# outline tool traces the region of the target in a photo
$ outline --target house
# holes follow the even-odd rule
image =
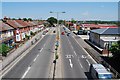
[[[30,31],[32,31],[34,33],[38,32],[39,28],[38,30],[38,24],[37,24],[32,21],[28,21],[29,25],[30,23],[32,27],[30,27]]]
[[[33,26],[26,21],[20,20],[15,20],[16,22],[23,26],[20,30],[21,35],[21,39],[24,40],[25,39],[25,35],[30,36],[30,26]]]
[[[120,28],[103,28],[101,29],[97,29],[91,30],[90,29],[89,40],[97,46],[103,49],[107,49],[108,50],[111,46],[114,42],[115,43],[120,40],[120,31],[119,33]]]
[[[14,28],[13,28],[7,24],[6,24],[2,21],[0,21],[0,44],[4,43],[4,45],[5,43],[8,47],[13,48],[15,44],[14,37],[15,37],[14,34]]]
[[[4,19],[5,23],[14,28],[14,33],[15,39],[14,37],[16,43],[17,42],[21,42],[22,41],[22,37],[21,32],[23,31],[23,27],[25,27],[21,25],[14,20],[5,20]]]

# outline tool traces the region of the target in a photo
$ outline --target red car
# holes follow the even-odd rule
[[[63,35],[64,35],[64,32],[60,33]]]

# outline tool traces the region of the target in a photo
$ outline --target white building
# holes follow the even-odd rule
[[[119,30],[120,28],[105,28],[101,29],[97,29],[93,30],[90,31],[89,40],[93,43],[99,47],[103,49],[108,49],[108,46],[110,48],[112,44],[120,40],[120,34]]]

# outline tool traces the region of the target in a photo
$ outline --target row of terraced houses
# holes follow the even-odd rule
[[[4,20],[0,20],[0,44],[4,43],[4,45],[5,43],[8,47],[13,48],[20,44],[20,43],[25,41],[27,37],[31,37],[32,36],[31,33],[36,33],[42,30],[43,28],[44,30],[44,27],[43,22],[37,21],[39,20],[27,21],[21,20],[15,19],[17,20],[13,20],[6,18],[2,19]]]

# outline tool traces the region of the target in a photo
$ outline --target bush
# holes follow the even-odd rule
[[[59,58],[60,57],[56,54],[55,56],[57,60]]]
[[[30,32],[31,33],[29,34],[34,36],[36,34],[31,31]]]
[[[26,35],[24,36],[28,39],[30,39],[30,36]]]
[[[1,44],[0,47],[0,54],[3,54],[1,55],[6,57],[8,52],[9,52],[10,48],[5,44]]]

